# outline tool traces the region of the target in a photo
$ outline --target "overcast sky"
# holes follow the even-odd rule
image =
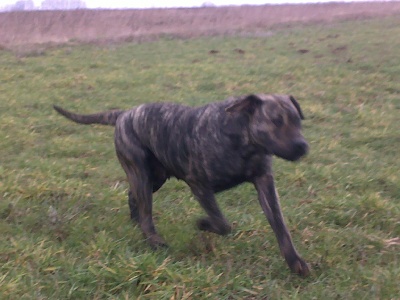
[[[206,2],[214,3],[216,5],[231,5],[254,4],[258,5],[262,4],[291,3],[320,2],[329,2],[333,0],[86,0],[85,2],[88,8],[140,8],[163,7],[181,7],[200,6]],[[3,7],[7,5],[16,3],[19,0],[0,0],[0,7]],[[33,0],[36,6],[40,6],[40,5],[43,0]]]

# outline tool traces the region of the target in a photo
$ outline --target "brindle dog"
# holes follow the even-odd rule
[[[129,202],[131,218],[138,222],[145,236],[152,247],[166,246],[165,242],[157,233],[153,222],[152,211],[152,193],[158,190],[168,178],[175,177],[186,182],[208,215],[197,222],[198,229],[225,235],[231,231],[231,227],[218,206],[214,194],[245,182],[253,183],[257,191],[260,204],[277,238],[281,252],[292,271],[304,276],[309,274],[309,267],[296,251],[282,215],[272,171],[272,154],[290,161],[296,161],[308,152],[308,145],[301,132],[301,121],[304,117],[297,101],[292,96],[259,94],[233,98],[199,107],[192,107],[169,103],[160,103],[144,104],[126,111],[115,110],[89,115],[75,114],[54,105],[56,111],[77,123],[115,125],[115,147],[118,158],[127,175],[130,187],[129,194]]]

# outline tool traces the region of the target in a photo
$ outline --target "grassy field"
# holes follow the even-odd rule
[[[149,43],[127,43],[116,45],[66,45],[17,55],[5,50],[0,50],[0,299],[400,299],[400,161],[399,157],[400,133],[400,18],[385,18],[293,27],[274,31],[257,31],[230,37],[205,37],[187,40],[165,38]],[[127,108],[141,103],[168,100],[197,106],[231,96],[256,92],[293,94],[301,104],[305,115],[304,132],[311,146],[310,154],[299,163],[290,163],[276,158],[274,168],[284,214],[298,250],[313,268],[311,276],[304,279],[290,273],[279,251],[274,236],[259,206],[253,186],[246,184],[218,195],[219,203],[234,227],[233,233],[226,237],[197,232],[193,223],[203,212],[184,183],[172,179],[154,196],[156,225],[171,248],[154,252],[147,247],[139,230],[130,222],[126,197],[127,183],[114,153],[111,127],[76,125],[56,114],[50,106],[54,103],[79,112],[92,112],[116,107]]]

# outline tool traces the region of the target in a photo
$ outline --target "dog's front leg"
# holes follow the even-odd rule
[[[208,217],[201,218],[197,221],[197,225],[200,230],[205,231],[216,233],[220,235],[225,235],[231,232],[231,227],[226,219],[222,213],[217,203],[213,192],[209,189],[196,185],[190,185],[191,189],[193,193],[196,197],[201,205],[207,213]]]
[[[269,174],[265,174],[254,181],[254,184],[257,190],[260,204],[276,236],[281,252],[290,268],[293,272],[306,277],[310,272],[307,264],[300,256],[297,252],[294,246],[289,232],[285,224],[279,202],[279,198],[275,188],[273,175]]]

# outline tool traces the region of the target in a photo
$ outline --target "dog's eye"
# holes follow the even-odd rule
[[[273,119],[272,121],[275,126],[278,127],[282,127],[284,123],[283,117],[281,115],[279,116],[278,117]]]

